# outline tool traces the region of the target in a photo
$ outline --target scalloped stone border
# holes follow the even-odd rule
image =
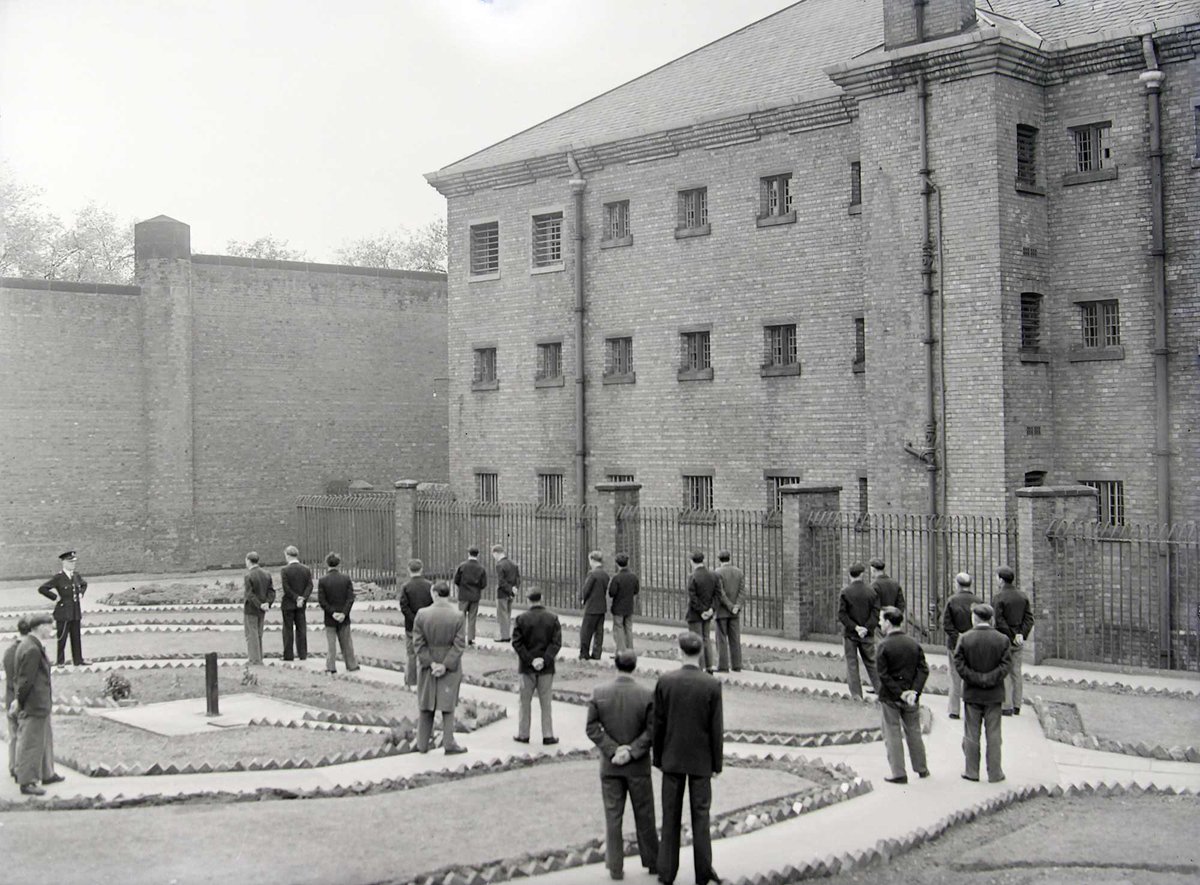
[[[1081,748],[1165,761],[1200,763],[1200,748],[1191,745],[1167,747],[1158,744],[1148,745],[1143,742],[1132,743],[1079,732],[1073,732],[1059,727],[1055,718],[1048,713],[1044,705],[1054,702],[1036,696],[1031,700],[1044,734],[1047,739]]]

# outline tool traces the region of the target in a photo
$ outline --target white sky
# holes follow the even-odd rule
[[[239,0],[0,0],[0,156],[19,180],[44,189],[43,203],[65,218],[91,199],[127,218],[141,219],[164,213],[191,225],[194,251],[221,252],[227,240],[274,235],[324,261],[346,240],[406,226],[416,227],[444,213],[444,200],[422,179],[424,175],[795,2],[791,0]]]

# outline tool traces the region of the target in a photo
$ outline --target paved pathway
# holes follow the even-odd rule
[[[867,795],[747,834],[714,842],[714,867],[725,877],[733,879],[812,860],[871,848],[879,839],[900,838],[989,798],[1026,785],[1051,784],[1118,783],[1200,790],[1200,765],[1147,759],[1077,748],[1045,739],[1034,715],[1004,719],[1006,784],[968,783],[959,778],[961,729],[943,714],[936,700],[933,729],[926,739],[933,776],[898,787],[883,782],[888,772],[881,743],[871,743],[800,751],[727,743],[727,753],[742,755],[788,752],[848,764],[876,787]],[[68,781],[48,789],[55,796],[169,794],[210,790],[250,791],[265,786],[300,790],[373,781],[540,753],[536,743],[527,749],[512,742],[517,712],[516,694],[464,684],[462,695],[506,705],[510,717],[461,738],[471,752],[448,759],[438,751],[382,758],[321,769],[93,779],[67,770]],[[1026,672],[1147,687],[1200,689],[1200,677],[1130,674],[1030,665]],[[554,750],[567,751],[591,746],[584,733],[584,707],[563,703],[555,705],[555,728],[562,741]],[[529,883],[596,883],[608,879],[602,866],[593,864],[529,879]],[[743,671],[737,681],[813,688],[846,693],[838,683]],[[744,641],[809,652],[841,651],[833,644],[749,636]],[[363,667],[362,677],[402,686],[401,672]],[[626,879],[632,883],[653,881],[631,857],[626,859]],[[689,848],[682,850],[679,882],[694,882]],[[363,623],[357,628],[377,635],[400,636],[399,627]],[[640,668],[661,671],[675,666],[672,661],[646,657],[639,662]],[[16,787],[8,779],[0,784],[0,799],[16,798]],[[317,655],[303,664],[314,671],[323,670],[323,659]],[[563,625],[577,626],[580,618],[563,614]],[[670,629],[651,625],[638,629],[642,634]],[[897,815],[895,800],[903,798],[904,815]]]

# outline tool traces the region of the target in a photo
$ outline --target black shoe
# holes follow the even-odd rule
[[[544,737],[542,741],[543,745],[554,745],[559,743],[559,737]]]
[[[27,795],[40,796],[45,795],[46,791],[34,783],[21,785],[20,792],[23,795]]]
[[[1013,711],[1010,709],[1001,709],[1002,716],[1010,717],[1013,715]]]
[[[1019,707],[1015,707],[1011,713],[1015,716],[1019,716],[1021,712],[1021,708]]]
[[[51,777],[42,780],[42,785],[50,785],[58,783],[65,781],[65,777],[61,775],[56,774]]]
[[[923,779],[930,777],[930,772],[927,770],[917,772],[918,776]]]
[[[895,777],[884,777],[885,782],[895,784],[908,784],[908,778],[905,774],[905,776]]]
[[[1006,776],[1002,775],[997,778],[993,778],[989,777],[989,783],[1000,783],[1006,781]]]
[[[347,672],[356,672],[360,670],[360,666],[356,666],[352,668],[347,668]]]
[[[979,782],[979,776],[970,776],[965,773],[961,775],[962,779],[973,782]]]
[[[88,666],[90,663],[85,660],[81,661],[73,662],[73,665],[79,667]]]
[[[508,643],[511,641],[509,638],[505,638],[501,637],[494,640],[493,639],[494,642],[503,643]]]
[[[950,713],[948,715],[951,720],[959,720],[961,717],[961,715],[957,713]]]
[[[610,870],[609,873],[610,878],[614,880],[624,880],[624,875],[623,871],[617,870]]]
[[[530,738],[528,737],[514,736],[513,740],[520,743],[526,744],[530,743]]]
[[[454,745],[454,746],[444,749],[444,755],[453,755],[462,754],[468,752],[468,748],[461,745]]]

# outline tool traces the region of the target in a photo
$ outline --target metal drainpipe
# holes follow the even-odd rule
[[[937,593],[938,579],[936,537],[932,529],[939,512],[937,489],[938,477],[937,439],[938,433],[935,405],[934,347],[936,342],[933,325],[933,306],[935,291],[933,280],[934,249],[931,231],[931,200],[934,190],[931,182],[928,152],[928,131],[927,116],[929,95],[924,73],[919,73],[917,81],[920,175],[922,186],[921,215],[922,234],[921,261],[922,290],[924,306],[925,375],[926,379],[925,438],[921,456],[926,465],[928,481],[928,509],[931,519],[926,552],[929,586],[932,592]],[[917,9],[919,17],[924,5],[918,2]]]
[[[584,284],[584,194],[586,184],[579,166],[572,154],[568,153],[567,160],[573,176],[568,182],[572,195],[574,207],[574,234],[575,342],[576,357],[575,364],[576,445],[575,450],[575,474],[578,503],[584,506],[587,497],[586,472],[587,439],[586,424],[585,343],[584,331],[586,307]]]
[[[1165,75],[1158,68],[1152,36],[1144,35],[1142,43],[1147,69],[1139,77],[1146,89],[1149,149],[1151,234],[1150,252],[1154,295],[1154,342],[1156,413],[1155,457],[1157,486],[1157,519],[1164,532],[1171,519],[1169,405],[1166,269],[1164,218],[1163,155],[1161,133],[1160,96]],[[1160,665],[1168,670],[1172,662],[1172,643],[1173,611],[1170,548],[1159,544]]]

